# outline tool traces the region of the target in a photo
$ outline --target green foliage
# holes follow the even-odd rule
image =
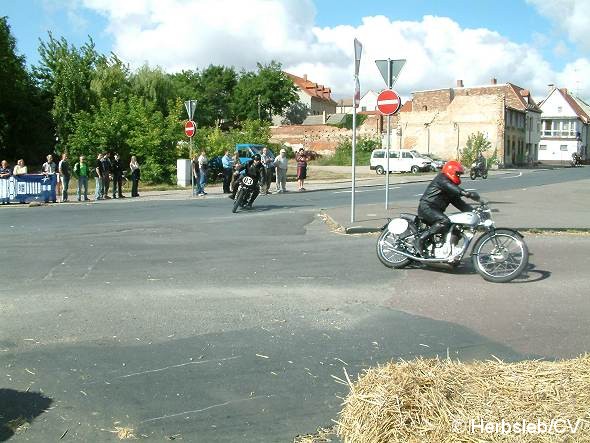
[[[238,121],[260,119],[270,121],[273,115],[280,115],[292,104],[297,101],[296,87],[292,81],[281,69],[281,65],[274,61],[267,65],[263,65],[259,63],[257,72],[242,72],[235,89],[232,106],[233,114]]]
[[[297,125],[301,124],[310,113],[310,108],[306,105],[300,102],[295,102],[289,106],[285,114],[285,118],[282,124]]]
[[[141,97],[144,103],[150,102],[155,104],[157,109],[164,115],[168,115],[168,101],[175,98],[173,83],[169,76],[159,67],[151,68],[146,63],[132,75],[130,81],[132,93],[137,97]]]
[[[96,101],[99,102],[103,99],[110,101],[118,99],[123,99],[129,96],[131,87],[129,79],[130,72],[128,66],[123,63],[116,55],[112,54],[110,58],[100,56],[97,62],[95,71],[92,79],[90,83],[90,87]]]
[[[318,165],[339,165],[341,166],[352,165],[352,139],[347,137],[341,139],[337,147],[334,155],[329,157],[325,157],[318,161]],[[380,148],[380,141],[376,139],[365,137],[358,137],[356,145],[355,159],[357,165],[367,164],[373,150]]]
[[[1,159],[6,159],[11,162],[22,157],[33,171],[37,164],[47,153],[48,147],[52,148],[54,129],[49,112],[50,108],[50,98],[39,89],[26,69],[25,58],[17,53],[16,44],[6,17],[0,17],[0,153]]]
[[[491,143],[483,133],[478,131],[477,133],[473,133],[469,135],[465,148],[460,151],[460,160],[463,165],[468,167],[472,165],[475,161],[477,157],[478,153],[482,153],[485,157],[487,151],[491,149]]]
[[[79,49],[69,44],[63,37],[57,41],[49,32],[49,40],[41,43],[39,48],[40,60],[40,65],[34,68],[34,73],[42,88],[53,96],[53,104],[51,112],[56,126],[56,134],[59,139],[58,149],[63,150],[68,144],[69,135],[74,131],[74,115],[79,112],[89,110],[93,102],[90,85],[94,74],[94,70],[99,57],[91,40]]]

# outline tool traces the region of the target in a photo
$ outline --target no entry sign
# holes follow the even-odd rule
[[[401,104],[401,100],[398,94],[392,90],[388,89],[380,92],[377,98],[377,106],[379,111],[384,115],[392,115],[399,111]]]
[[[190,120],[185,123],[185,132],[186,136],[190,138],[193,137],[196,131],[196,125],[194,121]]]

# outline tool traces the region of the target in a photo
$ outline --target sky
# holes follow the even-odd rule
[[[386,86],[375,64],[376,59],[407,59],[394,88],[405,98],[413,91],[453,87],[460,78],[466,86],[486,85],[495,77],[500,84],[509,82],[530,90],[537,100],[544,98],[550,84],[566,88],[582,98],[590,99],[590,40],[586,37],[590,26],[590,0],[353,0],[0,0],[0,16],[7,16],[19,53],[25,56],[29,66],[37,64],[39,40],[46,40],[49,32],[79,47],[92,38],[98,51],[105,54],[114,53],[133,69],[145,64],[161,67],[168,72],[203,69],[210,65],[234,66],[237,70],[255,70],[257,62],[279,61],[285,70],[331,88],[335,99],[352,96],[354,88],[354,37],[363,44],[359,76],[362,93],[371,90],[378,92]]]

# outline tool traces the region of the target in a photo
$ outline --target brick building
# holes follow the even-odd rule
[[[477,132],[483,132],[497,153],[501,165],[515,165],[529,163],[536,159],[540,138],[540,120],[541,110],[532,98],[528,90],[519,87],[510,83],[498,84],[493,78],[489,85],[473,87],[464,87],[463,82],[458,79],[456,87],[414,92],[410,104],[405,104],[401,111],[397,135],[397,146],[414,149],[424,153],[432,153],[447,159],[458,157],[469,136]]]

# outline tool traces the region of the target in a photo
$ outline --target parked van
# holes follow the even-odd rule
[[[236,144],[235,149],[239,156],[242,163],[249,161],[255,154],[262,154],[262,149],[266,146],[261,144],[255,144],[246,143],[242,144]],[[274,156],[274,154],[270,148],[267,148],[269,153]]]
[[[389,172],[409,172],[416,173],[430,170],[431,166],[431,161],[421,156],[421,154],[413,150],[389,150]],[[386,168],[386,149],[374,149],[371,155],[370,162],[370,169],[375,170],[377,174],[385,174]]]

